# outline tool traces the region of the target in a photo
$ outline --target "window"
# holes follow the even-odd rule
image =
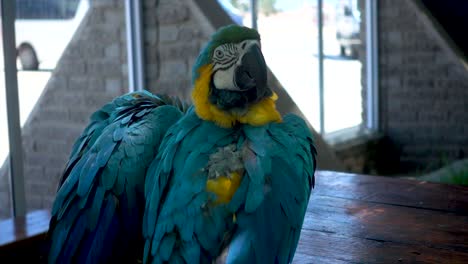
[[[61,0],[16,0],[16,18],[19,19],[70,19],[74,17],[78,8],[79,0],[69,0],[65,1]]]
[[[328,134],[352,127],[358,127],[362,125],[362,62],[366,56],[362,51],[361,30],[361,17],[357,0],[334,1],[326,0],[323,3],[323,14],[324,20],[322,25],[323,31],[323,47],[324,81],[323,85],[324,89],[324,130],[321,134]]]
[[[51,70],[55,68],[56,64],[68,43],[81,22],[88,9],[88,0],[16,0],[16,15],[15,28],[19,68],[23,70]]]
[[[0,87],[2,88],[0,92],[0,158],[0,166],[3,166],[5,160],[9,152],[8,133],[7,109],[6,106],[6,93],[4,88],[5,86],[5,76],[3,72],[4,62],[3,41],[0,41],[0,46],[1,50],[0,55]],[[0,220],[7,217],[11,217],[11,213],[9,203],[11,195],[10,194],[10,184],[7,172],[3,173],[0,172]],[[0,40],[2,40],[2,29],[0,26]],[[3,18],[0,14],[0,25],[2,22]],[[1,5],[0,8],[1,11]]]
[[[364,34],[361,19],[364,11],[357,0],[230,0],[236,14],[243,10],[243,25],[250,26],[256,24],[250,18],[257,18],[256,23],[262,38],[262,49],[269,67],[312,125],[323,134],[329,135],[350,128],[364,129],[367,125],[363,123],[363,103],[362,99],[363,89],[362,83],[366,83],[361,74],[368,56],[363,46],[363,38],[370,34]],[[228,5],[224,4],[219,0],[225,10]],[[255,4],[258,8],[251,8],[251,4]],[[319,11],[319,2],[322,7]],[[318,16],[322,17],[321,23]]]
[[[58,140],[56,144],[44,143],[36,139],[47,135],[34,135],[26,131],[26,136],[22,138],[22,133],[18,131],[13,132],[17,140],[12,139],[13,148],[9,149],[8,128],[24,126],[48,82],[59,59],[88,10],[89,0],[15,0],[16,12],[9,12],[7,17],[6,10],[13,10],[12,1],[1,1],[3,23],[8,19],[8,27],[2,27],[0,38],[1,53],[0,58],[0,200],[0,218],[10,217],[12,208],[18,209],[20,213],[24,209],[24,201],[26,197],[28,209],[35,209],[48,207],[51,201],[43,198],[40,194],[56,187],[49,182],[32,180],[28,177],[21,175],[44,173],[50,175],[64,168],[46,168],[39,165],[29,166],[20,165],[41,163],[41,158],[46,156],[44,151],[51,151],[64,145]],[[46,107],[42,107],[41,111],[51,118],[62,118],[70,115],[67,110],[48,102]],[[37,152],[24,151],[18,157],[15,153],[21,152],[21,141],[32,148]],[[5,70],[4,60],[15,61],[16,56],[16,67],[10,62]],[[10,173],[14,174],[14,182],[9,179]],[[16,44],[11,41],[14,32]],[[4,54],[8,54],[9,58],[3,58]],[[51,126],[52,124],[40,124],[44,126]],[[15,32],[11,29],[14,23]],[[2,46],[5,41],[8,45]],[[10,80],[7,84],[6,79]],[[5,92],[8,87],[8,93]]]

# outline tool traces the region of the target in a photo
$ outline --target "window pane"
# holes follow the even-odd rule
[[[360,22],[361,16],[358,6],[358,0],[324,0],[323,11],[324,16],[323,30],[324,52],[324,94],[325,132],[328,133],[343,129],[360,125],[362,122],[362,93],[361,76],[362,60],[366,58],[362,48],[360,29]]]
[[[73,145],[88,123],[92,113],[114,98],[126,92],[128,87],[126,78],[127,66],[125,19],[124,1],[97,1],[79,0],[76,12],[72,19],[17,19],[16,23],[17,45],[21,51],[21,36],[28,36],[39,62],[39,71],[28,67],[18,58],[18,73],[24,156],[25,186],[27,206],[28,211],[40,209],[50,209],[56,193],[57,187]],[[62,0],[58,2],[74,4],[75,0]],[[35,31],[44,30],[41,37],[35,35]]]
[[[97,57],[104,57],[104,52],[94,44],[95,50],[85,45],[77,45],[71,41],[89,10],[89,0],[16,0],[17,15],[15,25],[16,43],[18,54],[17,60],[18,74],[18,88],[20,107],[20,115],[22,130],[24,174],[27,210],[50,209],[57,188],[57,184],[62,172],[71,149],[71,145],[76,139],[83,127],[82,123],[87,122],[89,114],[82,111],[80,104],[86,102],[78,94],[83,92],[88,85],[83,57],[87,51]]]
[[[317,37],[316,0],[279,0],[277,1],[258,1],[258,26],[262,41],[262,50],[268,65],[283,86],[288,92],[314,128],[319,129],[320,125],[319,116],[319,105],[318,82]]]
[[[16,18],[19,19],[73,19],[76,13],[78,8],[79,0],[65,0],[67,1],[59,0],[16,0]]]
[[[18,68],[24,70],[51,70],[55,68],[57,62],[81,21],[86,13],[88,4],[86,0],[16,0],[17,15],[15,24],[16,30],[16,41],[18,48]]]
[[[10,202],[10,190],[9,171],[9,167],[10,166],[6,165],[7,161],[7,156],[9,152],[8,133],[8,126],[6,108],[6,95],[5,82],[4,63],[3,40],[2,31],[0,26],[0,167],[4,169],[0,169],[0,220],[2,219],[11,217]],[[0,24],[1,26],[2,18],[0,14]]]

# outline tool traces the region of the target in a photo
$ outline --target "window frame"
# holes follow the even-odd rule
[[[4,60],[6,100],[7,112],[7,120],[10,151],[9,155],[10,175],[10,180],[12,195],[12,212],[14,217],[18,217],[25,216],[26,212],[25,185],[24,176],[22,138],[20,120],[17,73],[16,62],[15,19],[15,9],[16,1],[1,1],[0,4],[3,48]]]
[[[365,58],[366,86],[362,88],[366,90],[366,99],[365,118],[361,124],[357,126],[366,130],[366,132],[377,132],[379,129],[379,116],[378,112],[379,108],[378,77],[378,59],[377,16],[377,7],[378,1],[374,0],[365,0],[366,32],[366,60]],[[323,0],[317,0],[317,12],[318,21],[317,25],[318,35],[318,57],[319,65],[318,69],[319,73],[319,78],[318,82],[319,92],[320,126],[318,130],[321,135],[331,136],[337,132],[350,129],[346,128],[331,132],[325,134],[325,123],[324,78],[324,69],[323,62],[324,58],[323,45]],[[258,0],[249,0],[252,8],[250,9],[252,20],[252,28],[257,29],[258,5]]]

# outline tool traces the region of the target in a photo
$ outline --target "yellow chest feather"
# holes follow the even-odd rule
[[[215,201],[216,204],[225,204],[230,202],[232,198],[240,184],[242,178],[241,174],[237,172],[233,172],[229,177],[225,176],[221,176],[214,179],[207,180],[206,186],[206,190],[215,194],[218,197]]]

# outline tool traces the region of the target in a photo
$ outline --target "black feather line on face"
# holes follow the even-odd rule
[[[215,65],[221,65],[219,69],[217,70],[226,70],[233,66],[237,61],[237,58],[235,57],[230,57],[232,58],[227,58],[223,60],[216,63]]]

